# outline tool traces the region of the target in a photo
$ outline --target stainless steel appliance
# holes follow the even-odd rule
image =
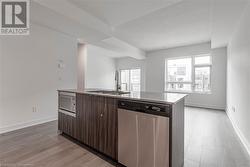
[[[59,112],[75,117],[76,115],[76,95],[75,93],[65,92],[59,92]]]
[[[169,167],[170,157],[170,142],[169,138],[170,134],[170,108],[166,105],[160,105],[148,103],[120,100],[118,103],[118,162],[128,167]]]

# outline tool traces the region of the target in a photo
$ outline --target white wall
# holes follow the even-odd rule
[[[235,128],[242,140],[245,145],[248,149],[250,155],[250,129],[249,131],[250,123],[250,6],[249,4],[243,16],[237,29],[234,34],[230,43],[228,47],[228,62],[227,97],[227,105],[228,109],[227,111],[230,118]]]
[[[77,48],[77,89],[80,90],[84,90],[85,88],[85,75],[86,67],[87,51],[86,44],[80,43],[78,43]]]
[[[86,45],[87,49],[86,67],[85,80],[85,87],[88,88],[110,89],[115,89],[115,71],[116,69],[115,64],[115,60],[107,55],[104,54],[102,49],[98,47],[91,45]]]
[[[207,53],[211,53],[213,61],[211,82],[212,84],[212,94],[200,94],[194,93],[190,94],[186,99],[186,105],[194,106],[211,108],[220,109],[225,109],[226,103],[226,48],[212,49],[210,43],[199,44],[169,49],[155,51],[147,53],[146,64],[146,90],[153,92],[164,92],[165,59],[173,57],[182,57],[203,54]]]
[[[1,36],[1,65],[2,79],[0,83],[2,90],[2,107],[0,127],[0,133],[3,132],[46,121],[54,119],[57,117],[57,89],[64,88],[76,88],[76,53],[77,41],[74,39],[46,28],[33,24],[32,23],[30,35],[26,36]],[[64,67],[59,70],[58,65],[59,61]],[[32,112],[33,107],[37,107],[37,112]]]
[[[1,36],[0,41],[0,116],[0,133],[56,119],[57,117],[57,89],[75,89],[77,86],[77,41],[74,37],[67,36],[59,32],[32,23],[31,28],[30,36]],[[114,59],[103,54],[101,49],[92,45],[86,45],[87,50],[86,67],[86,76],[85,80],[86,88],[93,88],[114,89],[115,69],[115,61]],[[33,107],[36,107],[37,112],[33,112]],[[62,64],[60,69],[57,64]]]
[[[132,58],[127,57],[125,58],[117,58],[116,61],[116,69],[119,70],[125,69],[140,68],[141,70],[141,91],[145,91],[145,85],[146,79],[145,81],[146,77],[145,79],[146,71],[146,65],[145,60],[140,60]]]
[[[151,92],[164,92],[165,59],[173,57],[182,57],[202,54],[211,53],[213,61],[211,82],[212,82],[212,94],[200,94],[196,93],[190,94],[186,99],[186,105],[219,109],[226,109],[226,80],[227,52],[226,48],[222,48],[212,49],[209,42],[200,44],[181,47],[175,48],[148,52],[145,60],[138,60],[130,58],[122,58],[116,59],[116,65],[117,69],[123,69],[130,68],[141,67],[142,71],[142,84],[143,90]]]
[[[226,72],[227,62],[227,51],[225,47],[222,48],[212,49],[211,52],[213,64],[212,67],[211,85],[212,93],[210,94],[190,94],[188,98],[186,99],[186,103],[191,106],[205,107],[210,108],[226,110],[226,78],[227,70]]]
[[[146,88],[148,91],[152,91],[163,92],[164,90],[165,60],[166,58],[177,57],[182,57],[195,55],[200,54],[209,53],[210,51],[210,43],[204,43],[206,44],[188,46],[169,49],[161,50],[150,52],[147,55],[146,63],[147,67],[146,82]]]

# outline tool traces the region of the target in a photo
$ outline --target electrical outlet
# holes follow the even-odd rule
[[[32,107],[32,112],[37,112],[37,108],[36,107]]]

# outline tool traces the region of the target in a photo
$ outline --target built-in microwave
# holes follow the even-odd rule
[[[59,92],[59,112],[62,111],[60,112],[66,113],[66,112],[70,114],[71,112],[71,114],[75,114],[76,112],[76,95],[75,93],[65,92]]]

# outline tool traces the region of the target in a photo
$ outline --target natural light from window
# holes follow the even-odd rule
[[[167,72],[168,76],[167,74],[168,81],[167,86],[168,90],[170,90],[191,91],[191,83],[192,77],[191,79],[192,69],[192,59],[190,58],[185,58],[181,59],[177,59],[169,60],[167,62],[167,68],[168,66]]]
[[[193,56],[184,58],[166,59],[165,84],[165,91],[182,92],[196,92],[207,93],[211,91],[211,67],[212,65],[211,60],[211,56],[209,55],[201,55],[197,56]]]
[[[211,56],[201,56],[199,57],[195,57],[195,65],[197,65],[210,64],[211,62]]]
[[[124,70],[120,70],[121,78],[120,76],[121,90],[124,91],[140,91],[141,89],[141,83],[140,85],[141,77],[141,70],[139,69],[126,69]]]

